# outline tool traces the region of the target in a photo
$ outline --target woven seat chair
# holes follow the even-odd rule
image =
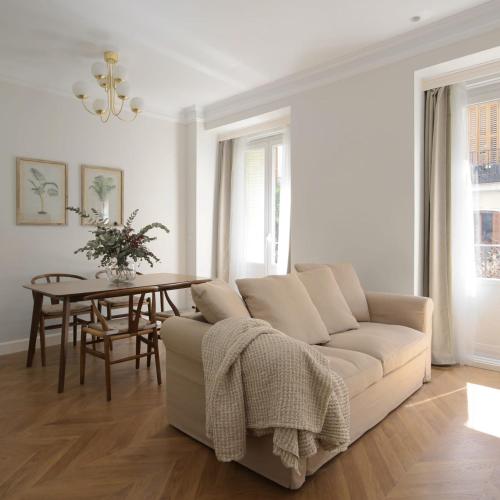
[[[46,325],[46,320],[63,318],[63,305],[58,299],[51,299],[49,304],[43,304],[40,317],[39,332],[42,367],[46,365],[45,338],[45,330],[61,328],[63,324],[58,324]],[[74,302],[70,304],[70,315],[72,316],[73,338],[73,345],[76,346],[77,340],[77,330],[78,324],[84,325],[93,320],[92,311],[90,302]],[[34,276],[31,280],[31,284],[40,284],[41,282],[50,283],[58,283],[65,280],[85,280],[86,278],[75,274],[57,273],[50,273]],[[83,320],[80,315],[90,314],[89,320]]]
[[[122,309],[128,308],[128,297],[124,296],[118,296],[116,297],[110,297],[103,299],[99,301],[99,310],[102,312],[103,307],[106,311],[106,318],[109,319],[115,318],[126,317],[128,313],[113,314],[113,310]],[[102,279],[106,277],[106,270],[101,270],[95,273],[95,278]],[[148,308],[148,312],[151,316],[149,309],[150,300],[148,296],[145,301],[145,304]],[[135,295],[133,299],[135,304],[137,305],[139,300],[139,296]],[[143,274],[137,271],[136,275],[141,275]]]
[[[86,354],[105,360],[106,393],[108,402],[111,400],[111,365],[132,360],[136,360],[136,369],[140,368],[140,361],[141,357],[147,357],[147,365],[150,366],[151,357],[154,357],[158,384],[161,384],[161,370],[159,358],[157,324],[154,318],[156,286],[132,290],[128,293],[121,291],[97,293],[87,296],[85,300],[90,300],[97,321],[84,326],[81,331],[80,360],[80,383],[84,385],[85,377]],[[126,318],[116,318],[108,319],[103,316],[99,310],[99,301],[104,299],[125,296],[128,300],[128,313]],[[116,341],[130,338],[136,337],[136,350],[135,355],[131,355],[120,358],[115,357],[113,348],[113,358],[111,358],[111,346]],[[150,316],[146,319],[142,316],[141,311],[147,294],[151,294]],[[145,353],[141,353],[141,343],[146,344],[147,348]],[[105,347],[103,352],[95,347],[101,344]],[[138,303],[134,302],[134,296],[138,296]],[[91,340],[86,339],[90,334]]]

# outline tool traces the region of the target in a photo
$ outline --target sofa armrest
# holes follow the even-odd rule
[[[167,350],[180,354],[189,359],[196,362],[201,363],[202,359],[201,348],[203,336],[205,335],[212,325],[208,323],[195,319],[190,319],[182,317],[171,317],[163,322],[161,328],[161,337]]]
[[[367,292],[366,294],[370,315],[370,319],[372,322],[388,324],[395,324],[409,327],[427,334],[432,333],[432,323],[433,303],[431,299],[426,297],[374,292]]]
[[[366,293],[370,316],[370,320],[375,323],[392,324],[405,326],[423,332],[427,338],[427,349],[426,366],[424,382],[429,382],[431,379],[431,361],[432,327],[433,303],[431,299],[426,297],[373,292]]]
[[[433,304],[432,299],[426,297],[373,292],[366,293],[370,316],[370,321],[378,323],[402,325],[423,332],[427,337],[427,349],[426,366],[424,382],[429,382],[431,379],[431,356],[432,334],[432,326]]]

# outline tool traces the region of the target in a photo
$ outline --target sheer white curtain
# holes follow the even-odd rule
[[[290,150],[289,131],[286,129],[267,138],[244,137],[234,140],[231,192],[230,255],[229,282],[233,283],[236,278],[259,276],[272,273],[287,274],[289,259],[290,233],[291,180],[290,165]]]
[[[279,234],[278,251],[277,274],[285,274],[289,271],[290,255],[290,232],[291,210],[291,173],[290,150],[290,132],[288,127],[283,134],[283,172],[281,180],[279,222]]]
[[[467,96],[465,86],[461,84],[451,86],[450,98],[451,190],[451,232],[452,306],[453,330],[456,358],[459,363],[467,363],[472,355],[474,338],[477,327],[478,316],[477,297],[477,280],[475,266],[474,227],[474,196],[472,188],[471,173],[468,156],[467,119]]]
[[[234,140],[233,147],[233,163],[231,189],[231,212],[230,235],[230,253],[229,282],[233,284],[236,278],[247,276],[245,252],[245,196],[244,198],[245,188],[244,155],[248,144],[248,139],[244,137]]]

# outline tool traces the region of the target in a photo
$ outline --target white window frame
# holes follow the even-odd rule
[[[500,100],[500,77],[495,77],[482,82],[474,82],[476,83],[466,85],[467,99],[467,105],[476,105]],[[500,287],[500,278],[493,278],[480,276],[476,274],[476,279],[480,282],[490,282],[493,286]],[[485,186],[477,185],[473,185],[472,188],[473,193],[477,195],[485,191],[494,189]],[[495,245],[477,244],[474,240],[475,253],[478,246],[497,246]],[[477,213],[481,213],[480,209]],[[475,225],[473,230],[476,230]]]
[[[274,204],[275,196],[275,182],[273,170],[273,147],[279,145],[284,145],[284,138],[283,133],[279,132],[270,135],[254,139],[248,142],[246,150],[255,149],[264,149],[265,165],[265,174],[264,178],[265,188],[265,203],[264,212],[265,216],[264,227],[264,271],[266,275],[271,274],[276,274],[277,267],[274,261],[275,257],[274,245],[276,236],[274,220],[275,208]]]
[[[276,129],[265,134],[243,137],[236,140],[233,157],[233,163],[231,209],[230,264],[230,282],[243,277],[257,277],[272,274],[283,274],[287,272],[288,262],[283,261],[289,257],[290,207],[290,173],[288,129]],[[264,185],[264,237],[262,243],[264,247],[264,262],[253,263],[246,260],[247,242],[247,220],[245,192],[245,153],[253,149],[263,149],[265,158]],[[273,147],[283,144],[282,166],[283,170],[281,179],[279,240],[276,246],[275,213],[275,182],[273,168]]]

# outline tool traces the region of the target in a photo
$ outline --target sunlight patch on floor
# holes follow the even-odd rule
[[[466,390],[466,387],[461,387],[461,388],[451,391],[434,396],[418,401],[411,403],[410,403],[403,405],[407,408],[416,407],[429,402],[455,394],[462,391]]]
[[[467,395],[468,419],[465,425],[471,429],[500,438],[500,390],[486,386],[467,383]]]

